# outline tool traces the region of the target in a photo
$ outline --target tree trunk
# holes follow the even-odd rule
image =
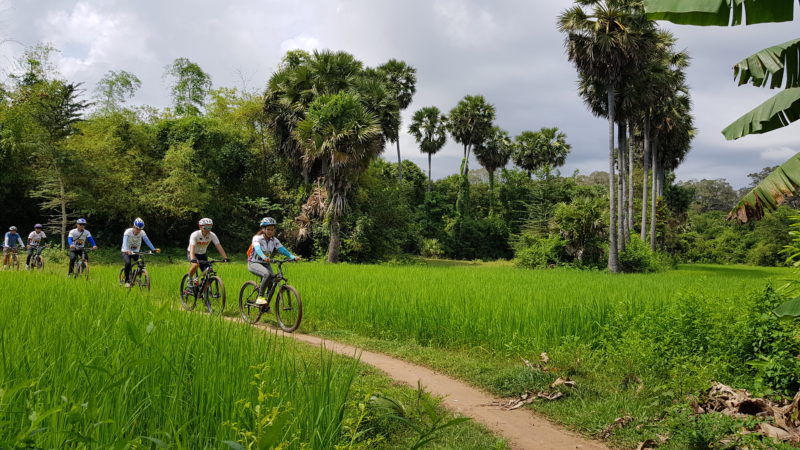
[[[615,94],[612,87],[608,87],[607,92],[608,121],[609,133],[609,230],[609,243],[608,270],[613,273],[619,272],[619,262],[617,249],[616,210],[616,200],[615,196],[616,192],[615,181],[614,132]]]
[[[618,221],[617,225],[618,229],[618,248],[620,252],[624,251],[626,245],[625,230],[627,222],[625,204],[626,206],[626,187],[627,183],[626,178],[626,143],[626,129],[624,120],[617,123],[618,129],[617,128],[618,149],[618,166],[619,170],[618,193]]]
[[[657,171],[658,167],[657,148],[658,147],[654,146],[651,150],[652,168],[652,184],[651,207],[650,237],[650,246],[653,251],[655,251],[656,245],[656,217],[657,209],[656,205],[657,201]]]
[[[332,215],[330,219],[330,238],[327,258],[327,262],[332,263],[337,263],[338,261],[341,243],[340,236],[340,225],[338,216]]]
[[[60,193],[60,198],[59,198],[61,210],[61,247],[62,251],[65,250],[66,246],[67,212],[66,214],[66,194],[63,178],[59,173],[58,177]]]
[[[626,238],[626,242],[630,242],[630,236],[634,231],[633,224],[634,194],[633,165],[634,165],[633,152],[630,146],[630,139],[626,139],[626,152],[628,157],[626,165],[627,169],[627,179],[628,193],[627,197],[628,203],[627,207]],[[631,130],[630,125],[626,121],[627,131],[630,136]]]
[[[431,162],[432,154],[430,153],[428,153],[428,166],[429,164],[428,173],[429,180],[428,187],[428,188],[429,193],[432,189],[432,185],[431,168]]]
[[[403,176],[402,163],[400,150],[399,137],[398,135],[396,142],[397,153],[398,159],[398,172],[399,180],[401,181],[403,180]]]
[[[491,217],[493,214],[494,210],[493,208],[495,203],[494,198],[494,170],[488,171],[489,173],[489,182],[490,186],[489,199],[489,216]]]
[[[650,127],[649,118],[645,118],[644,125],[644,141],[643,158],[642,199],[642,214],[641,221],[640,236],[643,242],[646,242],[647,228],[647,217],[648,195],[648,187],[649,181],[648,176],[650,161]]]

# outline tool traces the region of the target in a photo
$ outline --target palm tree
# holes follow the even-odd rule
[[[385,81],[394,94],[395,98],[400,110],[405,110],[410,104],[416,89],[416,69],[405,62],[392,59],[377,68],[377,70],[383,76]],[[396,142],[398,161],[398,173],[399,179],[403,179],[399,139],[399,128],[400,124],[398,120],[396,135],[390,141]]]
[[[653,28],[647,22],[640,7],[634,7],[625,2],[609,0],[582,0],[579,4],[591,7],[591,12],[584,11],[583,6],[575,6],[564,11],[559,17],[559,30],[566,34],[565,42],[569,60],[574,63],[579,73],[598,81],[605,87],[609,133],[609,252],[608,267],[611,272],[619,272],[617,232],[617,208],[616,201],[614,135],[616,95],[626,77],[637,69],[639,64],[637,56],[645,50],[649,42],[644,36],[647,30]]]
[[[532,172],[539,168],[539,163],[537,149],[539,139],[538,132],[528,131],[524,131],[514,138],[514,149],[512,155],[513,162],[519,167],[526,171],[530,179],[532,176]]]
[[[447,132],[447,117],[443,115],[436,106],[422,108],[414,113],[411,124],[409,128],[409,132],[420,146],[420,150],[428,155],[428,179],[429,177],[428,189],[430,192],[432,186],[431,169],[431,161],[432,155],[440,151],[446,142]]]
[[[312,102],[304,120],[298,123],[294,132],[295,138],[304,151],[304,160],[321,160],[325,186],[328,196],[328,202],[326,214],[329,221],[330,237],[327,261],[334,263],[338,261],[341,243],[340,230],[340,218],[347,208],[348,202],[347,197],[355,180],[383,150],[384,141],[379,121],[362,103],[356,94],[345,92],[320,96]]]
[[[490,191],[490,204],[489,211],[490,217],[493,213],[494,201],[494,175],[496,170],[507,165],[513,149],[513,143],[508,132],[497,126],[493,126],[486,140],[474,148],[475,155],[478,161],[489,173]]]
[[[530,178],[533,171],[543,169],[547,176],[551,170],[564,164],[571,147],[566,141],[566,135],[555,127],[554,128],[543,128],[536,132],[524,131],[515,138],[513,157],[514,163],[527,172]]]
[[[492,124],[495,119],[495,110],[494,106],[486,102],[483,96],[465,96],[450,112],[447,124],[448,130],[455,141],[463,145],[464,151],[461,173],[464,177],[468,172],[468,161],[472,149],[483,142],[491,130]]]

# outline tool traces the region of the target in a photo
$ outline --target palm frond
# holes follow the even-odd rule
[[[666,20],[678,24],[709,26],[724,26],[778,22],[785,22],[793,20],[795,0],[645,0],[645,7],[649,20]]]
[[[800,86],[783,90],[729,125],[721,133],[730,141],[751,134],[762,134],[786,126],[800,118]]]
[[[739,78],[738,85],[752,83],[756,88],[768,85],[772,89],[781,87],[785,78],[785,88],[800,87],[800,38],[764,49],[742,60],[734,66],[734,79]]]

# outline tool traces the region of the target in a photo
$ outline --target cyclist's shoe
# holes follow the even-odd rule
[[[267,301],[265,297],[263,296],[258,296],[255,301],[255,304],[260,306],[263,305],[267,304]]]
[[[28,264],[25,265],[25,270],[30,270],[30,265]]]
[[[132,285],[128,282],[126,282],[125,284],[124,282],[124,287],[126,288],[130,288],[131,286]]]

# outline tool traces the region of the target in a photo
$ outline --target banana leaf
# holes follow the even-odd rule
[[[800,317],[800,296],[786,302],[779,306],[772,311],[779,317]]]
[[[742,222],[746,222],[751,219],[757,220],[763,217],[766,211],[774,211],[780,204],[784,203],[787,197],[795,194],[800,183],[800,152],[777,168],[742,198],[734,208],[728,213],[728,220],[735,218]]]
[[[800,118],[800,87],[783,90],[726,127],[721,133],[729,140],[734,140],[750,134],[762,134],[786,126]]]
[[[741,25],[744,19],[747,25],[762,23],[792,21],[795,0],[645,0],[645,7],[649,20],[666,20],[678,24],[709,26],[718,26]]]
[[[781,88],[785,77],[786,81],[785,88],[800,87],[800,38],[764,49],[742,60],[734,66],[734,79],[739,78],[738,85],[750,83],[757,87],[769,85],[770,89]]]

